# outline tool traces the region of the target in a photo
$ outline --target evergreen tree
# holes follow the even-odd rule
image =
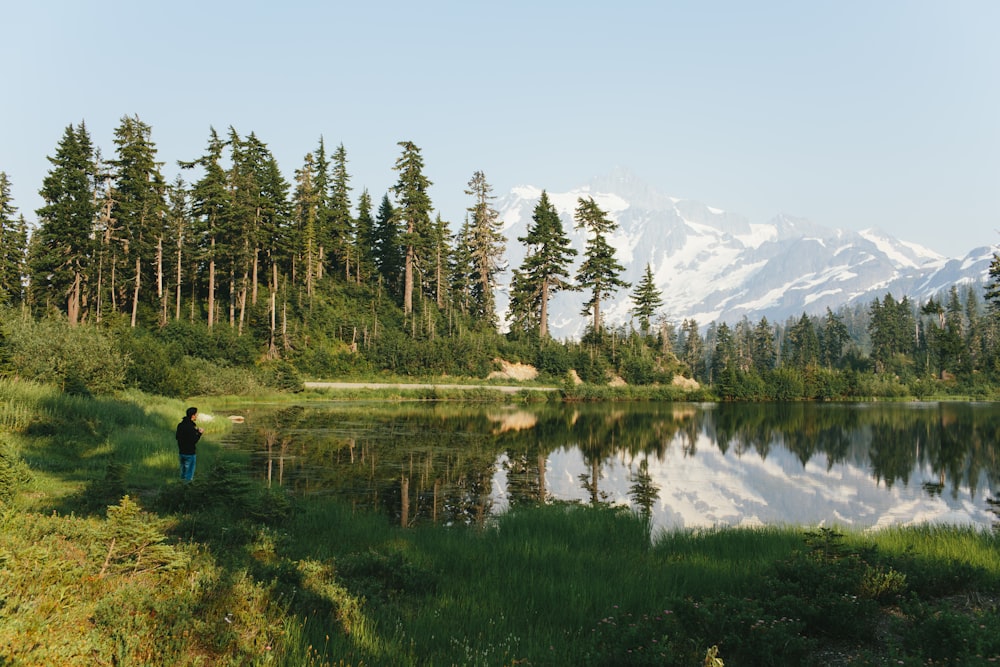
[[[450,268],[452,264],[452,258],[451,237],[448,224],[439,214],[436,218],[432,230],[433,266],[431,285],[434,291],[436,304],[438,309],[444,309],[450,283]]]
[[[0,172],[0,303],[11,305],[24,303],[24,286],[23,279],[26,273],[27,235],[27,227],[22,214],[15,219],[17,212],[11,196],[11,184],[6,172]]]
[[[391,293],[398,298],[402,297],[401,289],[403,274],[403,249],[401,243],[398,216],[387,194],[382,198],[375,222],[375,243],[373,248],[375,266]]]
[[[229,286],[229,324],[242,333],[247,304],[250,298],[251,282],[256,279],[257,262],[261,233],[261,185],[259,181],[261,170],[257,164],[258,152],[248,139],[244,141],[231,126],[228,144],[230,149],[230,168],[227,173],[227,184],[230,196],[229,214],[225,219],[225,265],[224,270]]]
[[[375,273],[375,249],[377,241],[375,220],[372,214],[372,202],[368,190],[364,189],[359,196],[356,221],[355,248],[356,265],[355,270],[357,284],[361,284]]]
[[[996,311],[1000,312],[1000,253],[994,252],[988,271],[988,280],[985,286],[985,298],[988,304]]]
[[[766,318],[764,316],[753,329],[751,356],[753,367],[760,373],[772,370],[776,367],[778,357],[775,342],[775,331]]]
[[[576,227],[585,229],[589,234],[584,254],[585,258],[577,274],[577,282],[580,287],[591,291],[591,297],[584,305],[583,315],[592,315],[592,326],[595,334],[601,334],[601,314],[600,307],[603,299],[621,288],[629,288],[629,284],[619,278],[625,268],[616,260],[614,251],[605,238],[616,229],[617,225],[607,217],[606,213],[599,208],[592,198],[585,199],[581,197],[578,201],[575,217]]]
[[[424,164],[418,147],[409,140],[397,143],[403,149],[393,169],[399,172],[399,179],[393,189],[399,203],[398,216],[404,230],[401,236],[401,242],[404,249],[403,282],[403,306],[404,316],[412,315],[413,308],[413,295],[416,274],[423,273],[422,263],[428,250],[431,233],[431,203],[428,190],[432,184],[423,173]]]
[[[699,333],[697,321],[693,319],[685,319],[682,323],[681,329],[682,333],[683,347],[680,357],[687,365],[696,379],[704,379],[704,343]]]
[[[31,260],[32,288],[45,293],[45,302],[56,304],[66,313],[70,324],[76,324],[84,317],[85,295],[94,249],[93,235],[96,212],[95,195],[96,173],[94,149],[85,126],[82,122],[78,127],[67,126],[54,157],[49,158],[52,168],[47,175],[39,192],[45,204],[36,211],[39,219]]]
[[[471,254],[471,223],[467,213],[455,240],[455,244],[451,260],[452,294],[459,311],[464,315],[468,315],[472,310],[472,294],[473,258]]]
[[[725,372],[729,370],[735,370],[735,363],[736,359],[735,348],[735,344],[731,330],[725,322],[721,322],[715,330],[715,340],[711,368],[711,379],[714,383],[724,376]]]
[[[261,258],[267,263],[263,271],[268,274],[266,281],[272,299],[279,286],[279,275],[290,273],[294,251],[289,198],[290,185],[281,173],[277,162],[270,149],[252,132],[244,142],[247,167],[252,174],[255,242],[252,254],[251,304],[258,303],[257,286],[260,279],[258,265]],[[272,321],[274,317],[274,304],[271,305]]]
[[[567,281],[571,262],[578,253],[570,244],[557,211],[549,199],[547,192],[543,191],[524,236],[517,239],[528,248],[522,264],[512,275],[510,312],[512,327],[515,322],[525,331],[538,328],[539,337],[543,340],[548,339],[548,308],[550,297],[560,290],[572,290],[577,288]]]
[[[302,280],[308,297],[312,296],[315,285],[320,273],[321,258],[320,236],[320,215],[322,200],[322,195],[314,180],[317,173],[315,159],[312,153],[307,153],[304,159],[304,166],[295,173],[296,186],[293,196],[294,215],[295,219],[297,256],[296,266],[300,266],[303,273]],[[293,267],[293,279],[297,271]]]
[[[820,344],[816,329],[811,319],[804,312],[797,322],[788,328],[786,332],[786,341],[782,350],[783,364],[802,370],[810,366],[818,364],[820,357]]]
[[[165,231],[166,185],[160,171],[162,164],[156,161],[156,148],[151,139],[151,127],[136,116],[125,116],[115,131],[116,159],[111,162],[114,169],[114,214],[124,234],[125,258],[133,263],[131,306],[131,327],[137,326],[139,306],[143,293],[143,275],[151,276],[147,267],[154,267]]]
[[[888,292],[881,302],[876,298],[871,305],[868,329],[871,339],[872,350],[871,357],[875,365],[876,372],[880,373],[886,371],[892,361],[901,355],[912,355],[915,348],[916,336],[916,325],[909,301],[905,296],[899,303]]]
[[[494,291],[497,283],[496,276],[503,267],[503,254],[506,240],[501,232],[502,226],[498,213],[493,206],[494,196],[483,172],[476,171],[468,184],[468,189],[464,192],[474,198],[474,204],[467,209],[471,213],[469,233],[466,240],[469,245],[469,254],[472,259],[471,294],[474,317],[490,329],[495,330],[497,325],[497,318]]]
[[[218,250],[224,230],[225,221],[229,214],[230,199],[227,184],[226,174],[221,164],[225,144],[220,138],[214,128],[210,128],[210,134],[206,154],[194,161],[179,163],[182,168],[188,169],[198,166],[202,168],[204,174],[193,186],[191,192],[191,206],[193,218],[192,241],[200,248],[199,255],[193,258],[207,260],[208,267],[206,304],[207,324],[210,329],[215,323]]]
[[[169,265],[172,269],[172,279],[174,298],[174,312],[173,317],[176,321],[181,318],[181,310],[183,287],[185,283],[184,264],[186,256],[185,245],[190,243],[192,221],[187,186],[179,175],[168,190],[168,200],[167,223],[169,234],[167,239],[169,251],[168,256]]]
[[[647,334],[650,326],[650,320],[657,310],[663,306],[662,293],[656,286],[650,264],[647,263],[643,277],[631,296],[633,304],[632,314],[639,319],[642,334]]]
[[[322,278],[327,261],[327,252],[335,245],[334,238],[331,203],[331,186],[330,163],[326,153],[324,140],[321,136],[316,150],[311,153],[310,171],[309,175],[311,187],[315,198],[315,218],[312,224],[315,234],[315,257],[314,274],[307,292],[311,293],[312,286],[315,280]]]
[[[944,326],[939,336],[938,353],[943,372],[947,370],[954,373],[967,369],[968,352],[966,348],[962,306],[959,297],[957,288],[953,285],[949,292],[949,298],[944,317]]]
[[[821,331],[821,361],[825,366],[832,368],[838,365],[842,357],[844,348],[850,340],[850,336],[846,326],[841,318],[834,314],[828,306]]]
[[[352,251],[355,246],[355,222],[351,214],[349,175],[347,169],[347,156],[345,147],[341,143],[334,152],[329,201],[329,221],[328,226],[331,236],[331,247],[344,273],[345,280],[351,281],[352,263],[358,263],[357,256],[352,259]]]

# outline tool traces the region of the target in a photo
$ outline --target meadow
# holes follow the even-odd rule
[[[624,509],[556,502],[518,510],[476,526],[434,526],[406,529],[322,496],[296,497],[266,487],[249,473],[244,455],[222,445],[229,421],[209,418],[222,399],[201,399],[207,435],[200,446],[195,483],[178,482],[172,431],[187,404],[134,391],[99,397],[69,395],[46,386],[0,379],[0,665],[386,665],[390,666],[507,665],[989,665],[1000,661],[1000,547],[996,533],[971,528],[918,526],[867,533],[803,526],[652,533],[644,518]]]

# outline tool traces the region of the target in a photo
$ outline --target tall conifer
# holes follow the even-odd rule
[[[469,233],[467,241],[472,262],[472,278],[471,282],[473,311],[474,316],[490,329],[496,329],[497,320],[494,291],[497,273],[504,267],[503,254],[506,240],[501,232],[502,226],[498,212],[493,205],[495,198],[492,192],[492,187],[487,181],[482,171],[476,171],[469,182],[466,194],[474,197],[474,204],[467,209],[471,213]]]
[[[403,278],[403,308],[405,317],[411,315],[413,310],[413,295],[417,275],[425,270],[423,263],[425,259],[424,255],[428,252],[431,233],[431,202],[428,191],[431,183],[423,173],[424,165],[420,150],[416,145],[408,141],[402,141],[397,143],[403,150],[394,167],[399,173],[399,178],[393,189],[398,201],[398,216],[403,229],[401,240],[404,251]]]
[[[527,329],[537,327],[540,338],[548,338],[548,308],[550,297],[559,291],[578,289],[568,281],[570,265],[577,252],[570,244],[558,213],[544,189],[538,203],[535,207],[525,235],[517,240],[526,245],[527,251],[520,268],[514,271],[511,284],[511,323]]]
[[[641,330],[645,335],[649,331],[651,318],[663,305],[662,294],[656,286],[650,264],[647,262],[643,277],[630,297],[633,303],[632,313],[639,319]]]
[[[575,217],[577,228],[583,228],[590,234],[585,249],[585,258],[577,274],[577,281],[581,288],[590,289],[592,297],[585,303],[582,315],[592,315],[592,326],[595,334],[601,334],[601,312],[600,307],[603,299],[621,288],[627,288],[631,285],[619,277],[625,268],[616,260],[614,249],[607,243],[607,236],[618,227],[598,206],[591,197],[586,199],[581,197],[578,201]]]
[[[89,270],[94,250],[93,234],[96,211],[95,194],[96,171],[93,146],[85,126],[82,122],[78,127],[67,126],[54,157],[48,158],[53,166],[44,180],[39,193],[46,204],[36,211],[39,219],[39,226],[33,246],[32,267],[32,284],[35,289],[47,292],[46,301],[59,304],[66,314],[71,325],[78,323],[82,317]]]

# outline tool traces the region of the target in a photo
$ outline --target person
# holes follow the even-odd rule
[[[197,408],[189,407],[186,411],[186,415],[178,425],[176,431],[176,438],[178,446],[180,466],[180,476],[182,481],[187,482],[192,481],[195,470],[196,460],[196,445],[204,431],[196,425],[198,414]]]

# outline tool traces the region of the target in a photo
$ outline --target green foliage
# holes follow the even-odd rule
[[[281,391],[297,393],[303,390],[303,380],[297,368],[288,361],[277,360],[260,364],[258,368],[261,372],[261,381],[267,386]],[[329,377],[327,373],[318,371],[312,366],[314,374],[320,377]]]
[[[0,440],[0,510],[10,505],[18,492],[31,478],[31,472],[19,455],[16,449],[6,437]]]
[[[163,531],[167,523],[144,511],[131,497],[125,495],[118,505],[108,507],[105,537],[108,544],[108,549],[104,564],[100,572],[100,577],[110,572],[128,572],[132,574],[159,569],[175,569],[185,566],[188,562],[188,555],[165,543],[167,538]]]
[[[21,378],[55,385],[77,393],[107,394],[123,388],[127,373],[128,359],[123,358],[106,331],[90,325],[71,326],[64,320],[47,318],[37,321],[17,319],[9,321],[10,333],[8,340],[10,347],[10,360],[16,374]]]

